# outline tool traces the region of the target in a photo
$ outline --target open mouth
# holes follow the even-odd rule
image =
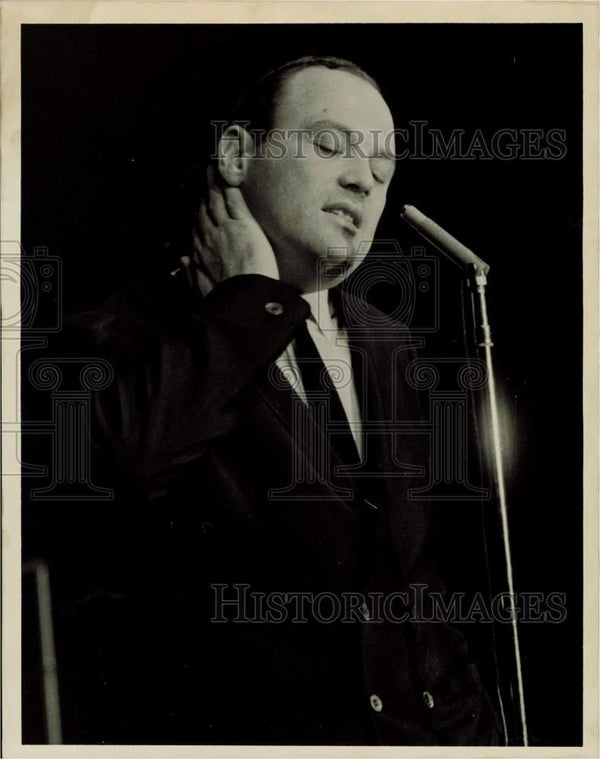
[[[360,226],[361,218],[359,213],[346,205],[334,206],[333,205],[322,209],[327,213],[334,215],[350,226],[356,231]]]

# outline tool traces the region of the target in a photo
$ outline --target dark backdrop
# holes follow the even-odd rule
[[[582,430],[581,383],[582,336],[581,251],[582,181],[581,129],[582,89],[581,27],[577,25],[378,25],[232,25],[187,25],[38,25],[22,27],[22,242],[28,254],[38,245],[61,259],[63,288],[60,307],[65,314],[85,297],[111,290],[129,277],[172,268],[187,247],[198,169],[204,164],[209,118],[225,118],[231,99],[262,72],[301,54],[331,54],[353,59],[381,82],[399,127],[418,118],[441,130],[565,129],[567,153],[559,160],[410,160],[399,162],[395,186],[380,232],[407,246],[414,242],[397,217],[400,200],[410,200],[491,263],[489,297],[507,440],[508,490],[518,590],[566,593],[568,615],[562,624],[523,625],[521,635],[532,742],[543,745],[581,744]],[[456,276],[451,265],[441,260],[442,326],[458,346]],[[45,549],[34,506],[24,512],[24,551],[27,559]],[[25,676],[25,712],[36,715],[35,689]],[[36,740],[37,721],[24,722],[31,740]],[[34,446],[24,440],[24,455],[35,455]],[[391,295],[380,292],[383,307]]]

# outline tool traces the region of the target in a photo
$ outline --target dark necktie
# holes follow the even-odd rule
[[[295,349],[298,366],[300,370],[309,408],[317,422],[323,427],[330,445],[344,464],[348,465],[360,463],[360,459],[348,421],[338,393],[327,369],[308,330],[306,322],[303,322],[295,334]]]

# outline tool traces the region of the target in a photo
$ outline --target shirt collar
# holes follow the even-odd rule
[[[338,329],[335,310],[333,303],[329,295],[329,290],[325,289],[308,293],[303,293],[302,298],[309,304],[311,311],[310,318],[315,321],[321,332],[330,332]]]

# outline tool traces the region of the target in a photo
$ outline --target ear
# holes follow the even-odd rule
[[[230,186],[240,186],[245,179],[252,152],[253,144],[252,137],[244,128],[238,125],[230,125],[223,133],[218,145],[218,169],[223,180]]]

